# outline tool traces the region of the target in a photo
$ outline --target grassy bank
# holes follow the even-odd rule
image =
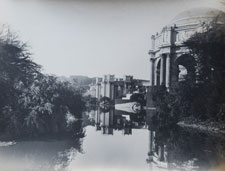
[[[190,118],[184,118],[181,122],[180,120],[177,124],[182,127],[187,128],[196,129],[203,132],[214,133],[218,133],[225,134],[225,123],[223,122],[209,121],[211,120],[204,121],[200,121],[194,118],[188,117]]]

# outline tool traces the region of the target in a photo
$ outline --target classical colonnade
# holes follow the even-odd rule
[[[130,76],[125,76],[126,78],[122,80],[123,79],[119,80],[115,79],[114,75],[104,75],[103,78],[96,78],[96,97],[99,101],[102,97],[107,97],[111,99],[112,100],[114,100],[119,97],[127,94],[131,83],[131,80],[134,78]]]
[[[159,55],[161,56],[157,58],[153,57],[150,58],[150,86],[153,86],[164,85],[168,88],[170,87],[171,83],[171,54],[167,53],[165,54]],[[153,55],[152,53],[151,57]]]

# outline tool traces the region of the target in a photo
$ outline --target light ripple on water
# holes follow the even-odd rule
[[[15,141],[5,142],[4,141],[0,141],[0,147],[5,147],[13,145],[17,144],[16,143]]]

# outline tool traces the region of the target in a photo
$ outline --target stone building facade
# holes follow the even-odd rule
[[[115,76],[113,75],[105,75],[101,78],[97,77],[96,80],[96,97],[99,101],[102,97],[107,97],[111,99],[112,100],[114,100],[118,98],[123,98],[121,97],[126,96],[127,93],[133,93],[133,91],[132,87],[137,86],[148,87],[149,85],[149,81],[147,80],[134,79],[133,76],[126,75],[122,78],[115,78]]]
[[[209,24],[216,18],[218,23],[225,21],[224,20],[224,13],[219,10],[208,8],[197,8],[191,10],[185,11],[179,14],[167,25],[158,33],[151,36],[151,47],[149,51],[150,59],[150,86],[165,85],[168,89],[174,82],[178,81],[183,78],[183,75],[187,74],[195,69],[193,65],[194,59],[188,55],[188,50],[183,43],[195,33],[204,31]]]

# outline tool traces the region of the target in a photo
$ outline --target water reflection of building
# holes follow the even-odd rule
[[[95,121],[96,131],[100,131],[103,133],[101,134],[109,135],[113,135],[113,131],[120,131],[125,135],[131,135],[133,129],[148,129],[149,131],[149,147],[148,145],[149,150],[147,153],[147,158],[146,160],[150,167],[154,170],[154,168],[158,170],[168,168],[168,163],[167,150],[166,146],[162,140],[161,142],[160,136],[161,136],[158,132],[150,130],[150,121],[147,119],[145,111],[143,111],[139,113],[130,113],[113,109],[104,111],[103,109],[98,108],[95,112]]]
[[[113,110],[110,110],[106,112],[101,112],[99,107],[95,112],[95,120],[96,130],[99,131],[101,130],[103,134],[111,134],[112,136],[113,132]]]
[[[120,132],[125,135],[129,135],[135,133],[134,129],[145,129],[148,133],[148,144],[145,146],[149,149],[143,152],[145,157],[141,160],[145,161],[151,171],[167,170],[180,170],[191,171],[214,170],[212,169],[204,169],[207,168],[215,168],[215,166],[218,166],[219,161],[224,161],[225,157],[224,156],[224,146],[224,138],[220,139],[222,137],[210,137],[206,134],[195,132],[190,132],[185,130],[185,129],[173,127],[160,127],[157,125],[152,125],[152,121],[147,119],[146,115],[141,113],[135,114],[124,113],[123,111],[106,110],[98,108],[96,111],[92,111],[88,113],[89,119],[94,121],[94,125],[97,131],[101,132],[105,135],[110,135],[117,134],[114,132]],[[142,139],[137,139],[137,141],[142,141]]]
[[[211,135],[190,131],[190,132],[184,129],[175,127],[164,127],[158,125],[154,125],[152,120],[148,120],[145,114],[140,113],[138,114],[133,114],[125,113],[122,111],[107,110],[98,108],[96,111],[88,113],[88,116],[93,117],[89,119],[93,121],[97,131],[101,132],[105,135],[110,135],[117,134],[114,132],[120,132],[124,134],[124,135],[128,135],[138,133],[133,129],[145,129],[148,133],[148,144],[146,141],[146,146],[148,150],[145,148],[143,161],[147,160],[146,161],[146,165],[149,166],[149,170],[153,171],[168,170],[177,170],[194,171],[213,170],[219,163],[225,159],[224,150],[220,150],[225,148],[224,137],[215,136],[211,137]],[[137,139],[137,141],[142,141],[142,139]]]
[[[121,131],[124,135],[128,135],[132,134],[132,129],[137,129],[144,128],[145,126],[145,112],[139,113],[140,114],[129,113],[112,109],[107,111],[101,110],[99,107],[95,112],[95,122],[96,130],[98,131],[102,131],[102,135],[103,134],[113,135],[113,131],[116,130]]]
[[[166,146],[162,143],[157,144],[156,139],[157,133],[155,131],[149,130],[149,150],[147,154],[148,158],[146,160],[148,164],[149,164],[152,171],[157,168],[157,170],[164,169],[166,169],[168,166],[167,159],[167,155]]]
[[[115,100],[116,98],[120,98],[128,93],[132,93],[133,90],[132,87],[140,87],[145,88],[149,85],[149,81],[145,80],[137,79],[133,79],[133,76],[124,76],[124,78],[115,78],[115,76],[113,75],[104,75],[103,78],[96,78],[96,88],[95,86],[96,94],[96,98],[99,99],[102,97],[108,97],[112,100]]]

